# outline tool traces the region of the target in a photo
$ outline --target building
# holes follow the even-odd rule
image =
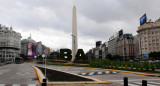
[[[146,22],[146,23],[138,27],[137,34],[138,32],[139,38],[139,54],[141,57],[141,59],[148,59],[148,54],[151,52],[157,51],[156,52],[160,51],[160,19],[156,20],[155,22],[151,22],[150,20],[150,22]]]
[[[135,56],[134,42],[134,38],[132,34],[125,34],[121,35],[117,40],[116,45],[116,54],[124,58],[122,59],[124,60],[128,60],[132,59],[133,60]]]
[[[102,59],[106,59],[106,55],[108,54],[108,41],[107,41],[103,43],[102,46]]]
[[[21,42],[21,54],[25,55],[26,57],[31,56],[32,57],[33,56],[32,53],[33,53],[32,50],[32,45],[36,45],[36,41],[31,38],[31,36],[26,39],[23,39]],[[35,50],[34,54],[35,52],[36,52]],[[35,56],[36,55],[34,55],[34,56]]]
[[[115,47],[118,37],[118,33],[117,33],[113,35],[109,38],[108,45],[108,54],[111,54],[112,56],[115,55],[116,52],[115,49],[116,51]]]
[[[21,40],[21,34],[12,30],[12,27],[9,28],[5,26],[0,25],[0,62],[5,61],[9,61],[7,60],[12,61],[17,57],[19,57],[20,52]]]
[[[135,51],[135,57],[136,59],[140,59],[139,52],[139,35],[135,35],[134,37],[134,41]]]

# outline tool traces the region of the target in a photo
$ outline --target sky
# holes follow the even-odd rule
[[[78,48],[82,49],[86,52],[90,49],[94,47],[95,47],[95,42],[97,41],[101,41],[103,42],[108,41],[111,36],[120,30],[123,29],[124,33],[131,33],[136,36],[137,32],[137,30],[139,26],[140,25],[139,20],[141,16],[146,13],[148,19],[152,19],[153,22],[159,18],[160,18],[160,10],[159,12],[160,4],[159,6],[160,0],[104,0],[0,0],[0,24],[4,25],[8,27],[12,26],[14,31],[21,33],[22,39],[28,38],[31,34],[32,38],[36,41],[40,41],[45,45],[53,49],[53,50],[57,50],[61,48],[70,48],[71,50],[72,40],[72,15],[73,7],[75,4],[77,11],[77,18]]]

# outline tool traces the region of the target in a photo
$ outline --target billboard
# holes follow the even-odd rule
[[[32,56],[36,56],[36,46],[34,45],[32,45]]]
[[[32,44],[28,43],[28,56],[32,56]]]
[[[40,48],[38,48],[38,54],[40,54]]]
[[[32,49],[28,49],[28,56],[32,56]]]
[[[142,25],[147,22],[147,17],[145,13],[140,19],[140,25]]]

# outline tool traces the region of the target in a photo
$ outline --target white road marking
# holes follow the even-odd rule
[[[112,73],[116,73],[118,72],[114,72]]]
[[[156,84],[160,85],[160,83],[154,82],[147,82],[149,83]]]
[[[110,73],[108,72],[110,71],[105,71],[106,74]]]
[[[36,84],[28,84],[28,86],[36,86]]]
[[[5,84],[0,84],[0,86],[5,86]]]
[[[130,84],[130,83],[127,85],[132,86],[138,86],[140,85]]]
[[[134,79],[132,80],[127,80],[130,81],[142,81],[142,79]],[[120,82],[125,80],[107,80],[110,81],[115,82],[113,81],[118,82],[119,81]],[[159,82],[159,79],[144,79],[147,80],[158,80]]]
[[[95,72],[91,72],[87,75],[93,75],[94,73]]]
[[[80,74],[85,75],[87,73],[82,73]]]
[[[147,83],[147,86],[157,86],[159,85],[154,85]],[[143,85],[141,84],[143,83],[138,82],[134,82],[137,84]]]
[[[97,74],[102,74],[102,72],[98,72]]]
[[[20,86],[20,84],[14,84],[11,86]]]

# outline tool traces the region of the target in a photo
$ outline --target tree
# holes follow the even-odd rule
[[[112,60],[112,55],[110,53],[106,55],[106,59]]]
[[[150,58],[156,60],[160,60],[160,52],[150,52],[149,55]]]

